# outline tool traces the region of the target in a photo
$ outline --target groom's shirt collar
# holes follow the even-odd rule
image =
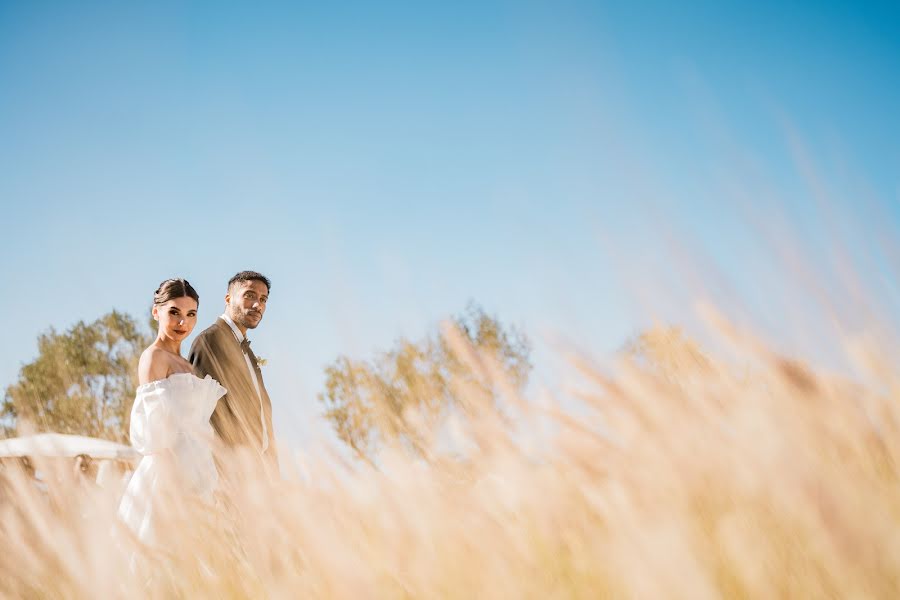
[[[240,330],[233,321],[228,315],[223,313],[219,318],[229,325],[235,336],[238,342],[243,342],[245,336],[241,332]]]

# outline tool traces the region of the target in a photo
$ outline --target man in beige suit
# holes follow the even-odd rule
[[[227,394],[219,400],[210,421],[217,435],[225,446],[231,448],[249,448],[259,453],[273,473],[278,473],[278,462],[273,431],[271,402],[265,387],[260,366],[247,338],[247,332],[257,327],[264,316],[270,289],[270,280],[260,273],[252,271],[241,271],[229,280],[225,301],[225,311],[214,324],[199,334],[192,345],[189,357],[195,372],[201,378],[209,375],[226,388]]]

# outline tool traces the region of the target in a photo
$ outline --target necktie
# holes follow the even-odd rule
[[[250,341],[250,340],[245,337],[240,343],[241,348],[244,353],[249,353]]]

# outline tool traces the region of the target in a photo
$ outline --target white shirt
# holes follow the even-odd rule
[[[269,445],[267,428],[264,414],[261,391],[255,369],[248,354],[241,348],[252,381],[258,397],[260,401],[260,415],[262,426],[263,437],[262,444],[262,452],[266,451]],[[245,336],[241,332],[240,330],[226,313],[218,317],[228,324],[239,344],[243,342]]]

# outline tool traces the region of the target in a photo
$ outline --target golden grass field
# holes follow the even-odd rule
[[[117,494],[76,485],[62,473],[47,499],[13,470],[6,471],[2,490],[0,596],[16,598],[202,597],[347,598],[900,598],[900,376],[894,339],[873,338],[839,348],[855,376],[833,374],[774,353],[764,343],[707,310],[708,321],[730,351],[728,361],[697,355],[690,346],[663,336],[654,342],[667,368],[646,368],[626,359],[601,367],[581,358],[571,361],[581,378],[577,402],[534,401],[506,390],[499,412],[473,394],[467,411],[456,415],[432,453],[423,459],[388,449],[374,466],[322,451],[285,459],[283,481],[269,482],[256,468],[233,468],[241,483],[229,495],[228,508],[213,509],[176,494],[166,504],[170,521],[163,548],[142,548],[123,531],[115,516]],[[460,349],[488,377],[492,364]]]

